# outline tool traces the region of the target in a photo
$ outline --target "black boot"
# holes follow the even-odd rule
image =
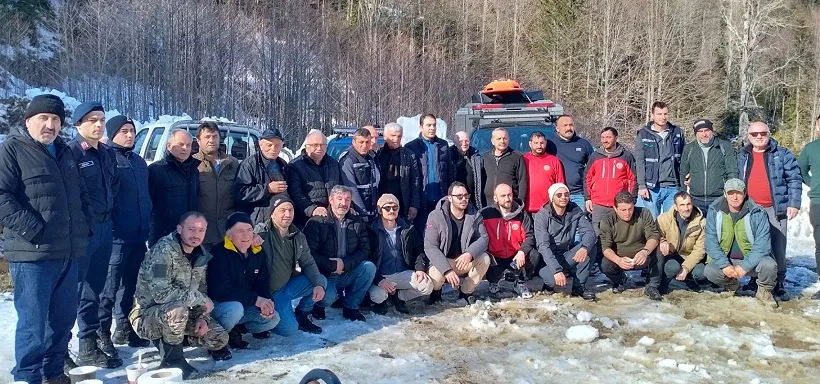
[[[442,301],[442,291],[440,290],[433,290],[429,297],[426,299],[425,303],[428,305],[432,305],[434,304]]]
[[[215,351],[209,351],[209,353],[215,362],[216,361],[226,361],[231,359],[232,355],[230,351],[227,346]]]
[[[409,314],[410,312],[406,302],[398,298],[397,294],[395,294],[388,297],[396,310],[398,312],[405,314]]]
[[[111,335],[110,331],[104,329],[110,329],[110,327],[107,328],[102,328],[97,334],[97,344],[98,348],[110,358],[117,359],[119,358],[118,352],[113,343],[111,339]]]
[[[672,279],[673,278],[663,278],[658,288],[657,289],[660,293],[664,295],[669,293],[669,287],[671,283]]]
[[[684,282],[688,289],[692,291],[697,293],[702,291],[702,288],[700,284],[694,279],[690,277],[686,277],[688,278],[684,280]]]
[[[379,315],[386,315],[388,311],[388,306],[387,301],[383,301],[385,302],[377,303],[373,303],[370,308],[373,312]]]
[[[130,335],[134,332],[129,322],[124,321],[122,322],[118,322],[114,333],[111,339],[114,345],[124,345],[128,343]]]
[[[312,311],[312,315],[314,319],[319,320],[325,320],[326,318],[325,308],[317,305],[315,305]]]
[[[264,331],[262,332],[252,333],[252,337],[253,337],[256,339],[267,339],[271,337],[271,331]]]
[[[229,340],[228,344],[231,348],[238,349],[245,349],[249,347],[249,343],[243,340],[242,337],[241,330],[235,327],[229,332]]]
[[[70,370],[78,367],[78,366],[71,357],[70,352],[68,351],[67,350],[64,359],[64,373],[67,375]]]
[[[476,299],[474,295],[461,292],[459,292],[459,297],[460,301],[462,299],[466,301],[466,306],[469,306],[476,303]]]
[[[161,360],[160,364],[158,367],[159,369],[166,368],[178,368],[182,370],[183,374],[183,380],[188,380],[194,378],[198,371],[187,362],[183,354],[183,347],[181,344],[173,345],[167,343],[160,339],[154,340],[154,344],[158,349]]]
[[[299,330],[309,333],[318,334],[322,333],[322,328],[314,324],[311,320],[311,314],[306,312],[296,311],[295,315],[298,325]]]
[[[749,282],[741,287],[740,291],[746,292],[750,292],[753,294],[751,295],[756,295],[758,288],[757,282],[757,278],[755,277],[751,277]]]
[[[662,296],[658,289],[652,286],[648,285],[647,285],[644,290],[646,295],[649,299],[654,301],[658,301],[662,300]]]
[[[366,321],[366,319],[362,313],[357,309],[355,309],[343,308],[343,317],[351,321],[362,321],[362,322]]]
[[[578,286],[577,287],[573,287],[571,292],[571,296],[580,297],[587,301],[596,301],[597,297],[593,290],[586,290],[584,287]]]
[[[789,301],[791,298],[787,291],[785,289],[783,280],[779,279],[778,279],[776,283],[772,292],[772,293],[775,297],[779,298],[779,301]]]
[[[100,368],[109,369],[117,368],[123,365],[123,361],[118,358],[111,358],[99,349],[98,344],[97,337],[91,336],[79,340],[79,352],[75,362],[80,366],[95,366]]]
[[[44,384],[71,384],[71,380],[65,373],[54,378],[46,379],[45,379],[41,382]]]
[[[145,339],[140,338],[136,333],[136,332],[131,331],[128,337],[128,346],[134,348],[142,348],[149,347],[150,345],[150,341]]]

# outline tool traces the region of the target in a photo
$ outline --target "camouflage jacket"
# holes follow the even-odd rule
[[[174,232],[162,238],[150,249],[141,265],[138,277],[135,298],[137,307],[143,311],[153,306],[166,304],[172,302],[179,302],[187,308],[199,307],[205,303],[207,290],[205,277],[207,264],[212,257],[204,248],[198,247],[194,250],[193,265],[182,251],[178,233]]]

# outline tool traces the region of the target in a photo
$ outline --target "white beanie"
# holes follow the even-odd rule
[[[562,188],[567,190],[568,193],[569,191],[568,187],[565,184],[561,183],[556,183],[552,185],[551,185],[548,190],[549,200],[552,201],[555,194],[556,193]]]

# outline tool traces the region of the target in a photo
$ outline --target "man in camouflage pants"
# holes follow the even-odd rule
[[[182,369],[184,379],[188,379],[197,373],[196,369],[189,365],[183,355],[182,341],[186,336],[191,345],[214,351],[224,348],[228,341],[228,334],[210,315],[214,304],[206,295],[206,267],[212,256],[201,246],[207,227],[207,221],[200,212],[188,212],[182,216],[175,232],[160,239],[149,251],[140,268],[135,297],[137,303],[128,317],[136,334],[143,339],[152,340],[159,351],[162,359],[160,368],[174,367]]]

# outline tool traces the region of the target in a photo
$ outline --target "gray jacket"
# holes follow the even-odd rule
[[[430,265],[436,267],[440,272],[445,273],[451,269],[446,254],[450,247],[451,236],[450,215],[450,204],[446,196],[437,203],[435,208],[429,215],[425,231],[424,242],[424,251],[430,262]],[[461,242],[462,249],[469,253],[475,258],[486,252],[488,248],[488,236],[480,215],[475,212],[466,212],[464,226],[462,231]]]
[[[553,270],[557,272],[563,271],[561,265],[558,261],[558,257],[563,258],[563,254],[579,244],[588,251],[592,251],[597,241],[597,236],[590,221],[580,207],[574,203],[570,202],[563,217],[556,216],[551,203],[544,205],[535,215],[535,237],[538,250],[546,264]]]

